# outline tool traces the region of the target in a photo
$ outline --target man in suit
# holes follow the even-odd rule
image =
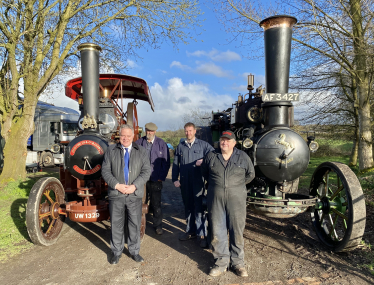
[[[165,181],[167,175],[170,167],[170,157],[167,145],[163,140],[155,135],[156,133],[157,127],[154,123],[150,122],[145,125],[146,135],[135,142],[143,147],[148,150],[151,167],[151,176],[149,180],[146,184],[147,197],[150,201],[150,207],[153,212],[153,225],[157,234],[159,235],[163,234],[162,225],[161,195],[161,191],[163,186],[161,181]]]
[[[117,264],[123,252],[125,240],[124,229],[126,210],[128,219],[128,250],[133,259],[137,262],[142,262],[145,260],[139,255],[140,247],[140,232],[142,212],[142,199],[144,192],[144,185],[149,179],[151,173],[151,169],[148,154],[144,148],[133,142],[134,134],[134,130],[132,126],[128,125],[122,125],[120,129],[120,143],[109,146],[104,156],[104,160],[102,166],[102,176],[108,185],[109,208],[111,220],[111,239],[110,243],[112,251],[112,256],[110,260],[110,264]]]

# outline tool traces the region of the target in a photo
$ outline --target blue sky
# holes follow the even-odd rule
[[[222,110],[231,106],[237,99],[238,93],[247,94],[246,86],[247,82],[246,75],[250,73],[255,74],[255,86],[264,85],[264,60],[252,61],[242,57],[247,51],[239,47],[237,42],[227,44],[227,40],[231,37],[224,31],[224,27],[219,23],[213,11],[201,3],[201,8],[204,13],[205,20],[202,24],[202,33],[196,38],[196,42],[191,42],[187,45],[179,45],[177,50],[170,44],[163,44],[160,50],[140,50],[139,54],[142,59],[136,61],[128,59],[128,70],[124,73],[145,79],[149,85],[155,106],[154,114],[147,103],[141,102],[138,106],[139,125],[143,127],[146,123],[151,121],[157,124],[160,130],[178,129],[183,126],[182,115],[198,108],[203,111]],[[78,109],[78,104],[64,96],[64,86],[60,86],[53,96],[48,98],[44,96],[40,99],[59,106],[64,106]]]

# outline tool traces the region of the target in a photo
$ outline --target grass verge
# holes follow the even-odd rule
[[[3,262],[22,251],[33,246],[28,235],[26,225],[26,217],[25,215],[28,196],[31,189],[38,179],[42,177],[49,176],[57,177],[59,173],[52,173],[40,172],[35,174],[31,174],[23,181],[13,181],[8,183],[8,185],[0,190],[0,262]]]

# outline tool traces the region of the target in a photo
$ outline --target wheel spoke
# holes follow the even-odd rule
[[[329,234],[330,237],[332,237],[332,233],[334,233],[336,239],[338,240],[338,237],[335,229],[337,224],[337,221],[339,216],[337,215],[336,214],[333,222],[332,219],[331,215],[329,215],[330,220],[331,224],[331,228]]]
[[[54,204],[54,202],[52,198],[51,198],[49,194],[50,194],[51,190],[46,190],[44,193],[44,195],[48,200],[51,204]]]
[[[338,240],[338,237],[335,229],[335,225],[332,219],[331,214],[327,215],[329,216],[329,218],[331,225],[332,229],[331,227],[330,235],[331,237],[331,232],[333,232],[335,239]]]
[[[344,188],[343,184],[340,188],[339,185],[337,191],[336,190],[330,198],[330,201],[332,201]],[[339,179],[338,180],[339,182]]]
[[[43,213],[44,214],[39,214],[39,219],[42,219],[50,216],[51,214],[50,210],[49,212]]]
[[[53,228],[54,224],[52,221],[49,225],[48,230],[47,228],[46,234],[48,234],[51,230]]]
[[[344,218],[343,221],[343,222],[345,230],[347,230],[347,222]]]
[[[337,215],[344,219],[344,220],[348,220],[348,217],[344,215],[344,214],[333,208],[331,209],[332,211],[333,212]]]
[[[329,174],[330,170],[328,170],[327,172],[326,170],[325,177],[325,183],[324,196],[327,196],[328,190]]]
[[[320,226],[321,224],[322,226],[323,222],[325,215],[323,212],[322,215],[318,215],[320,216]],[[322,211],[321,210],[321,212],[322,212]]]

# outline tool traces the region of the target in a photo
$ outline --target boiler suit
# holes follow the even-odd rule
[[[214,149],[211,145],[206,142],[196,138],[191,147],[188,146],[186,141],[179,143],[176,149],[174,159],[172,171],[172,181],[174,182],[178,180],[178,176],[180,176],[181,190],[182,197],[185,208],[185,216],[187,225],[186,228],[186,233],[195,234],[199,236],[206,236],[207,233],[206,228],[206,222],[203,213],[202,204],[203,184],[204,184],[201,172],[201,167],[196,165],[196,161],[203,158],[208,153]]]
[[[235,148],[225,168],[225,162],[220,150],[209,153],[205,158],[202,165],[202,172],[209,185],[207,195],[209,225],[212,232],[212,251],[215,261],[215,265],[222,268],[227,268],[231,258],[231,265],[235,269],[244,267],[244,241],[243,234],[245,226],[246,216],[246,201],[247,195],[246,184],[252,181],[255,175],[253,165],[247,154]],[[227,233],[229,233],[229,245],[228,242]]]

